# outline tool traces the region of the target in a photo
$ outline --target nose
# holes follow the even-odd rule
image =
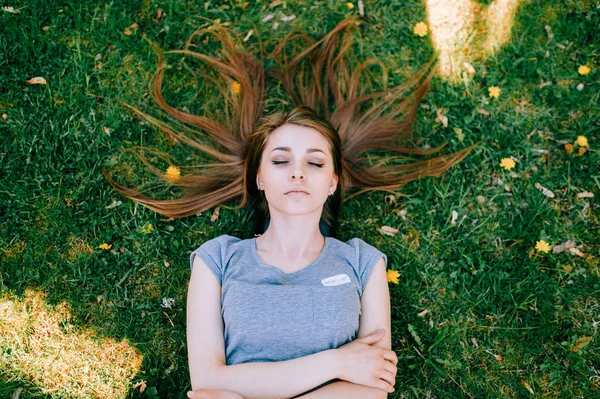
[[[294,180],[298,177],[300,180],[304,180],[305,178],[305,174],[303,170],[299,165],[295,163],[293,168],[291,170],[291,174],[290,176],[292,180]],[[301,166],[301,161],[300,164]]]

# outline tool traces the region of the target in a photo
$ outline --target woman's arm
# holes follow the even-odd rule
[[[391,331],[391,308],[389,290],[384,261],[380,258],[373,271],[361,298],[361,306],[362,312],[358,336],[359,338],[367,335],[371,332],[383,327],[387,331]],[[373,398],[371,399],[387,398],[387,393],[383,390],[346,381],[337,381],[316,390],[305,395],[298,397],[298,399],[350,399],[355,398],[360,399]],[[386,334],[386,336],[374,345],[391,350],[391,334]]]
[[[336,381],[319,389],[304,395],[298,397],[298,399],[379,399],[386,399],[388,394],[380,389],[352,383],[345,381]]]

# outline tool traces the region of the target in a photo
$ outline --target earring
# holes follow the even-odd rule
[[[332,189],[331,187],[329,194],[330,196],[333,195],[334,191],[333,187]]]

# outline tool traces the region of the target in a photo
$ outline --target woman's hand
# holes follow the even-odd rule
[[[338,357],[339,371],[339,378],[353,383],[381,389],[387,392],[394,392],[394,387],[397,368],[397,356],[394,351],[372,345],[380,340],[385,334],[385,330],[380,330],[380,333],[376,332],[350,342],[335,349]]]
[[[234,392],[222,390],[206,389],[197,389],[199,390],[190,391],[186,394],[188,398],[201,399],[245,399],[239,394]]]

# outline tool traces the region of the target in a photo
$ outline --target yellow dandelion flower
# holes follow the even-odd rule
[[[589,147],[589,145],[588,141],[586,137],[579,135],[576,140],[576,144],[581,147]]]
[[[100,245],[99,246],[98,248],[106,250],[108,250],[113,246],[110,244],[104,243]]]
[[[580,67],[579,65],[578,72],[579,74],[584,76],[589,74],[591,70],[591,68],[586,65],[581,65]]]
[[[414,34],[419,35],[417,36],[423,37],[427,35],[428,33],[428,25],[423,22],[419,22],[414,26],[413,30]]]
[[[147,223],[146,225],[141,227],[141,231],[144,233],[148,233],[152,231],[153,229],[153,227],[151,223]]]
[[[543,240],[540,240],[536,242],[536,246],[535,247],[538,251],[542,252],[547,253],[550,251],[550,247],[549,243]]]
[[[509,170],[513,169],[516,165],[515,161],[511,158],[503,158],[500,163],[500,167],[501,166],[507,170]]]
[[[354,8],[354,4],[350,2],[347,2],[346,5],[348,9],[352,9]]]
[[[497,98],[500,96],[501,90],[499,87],[495,86],[492,86],[488,88],[490,98],[491,97]]]
[[[393,283],[398,284],[398,278],[400,277],[400,273],[397,271],[393,270],[389,270],[386,272],[387,280],[388,282],[392,282]]]
[[[175,181],[179,179],[180,177],[180,171],[179,167],[173,166],[172,165],[167,168],[165,175],[166,178],[171,181]]]
[[[565,149],[568,154],[573,153],[574,151],[574,146],[571,144],[568,143],[564,144]]]
[[[231,90],[234,95],[237,95],[241,93],[241,85],[239,82],[235,81],[231,83]]]

